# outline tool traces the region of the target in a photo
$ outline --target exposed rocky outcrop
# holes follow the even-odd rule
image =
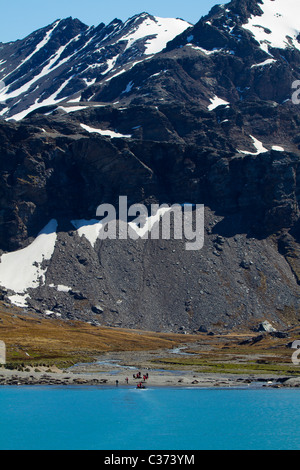
[[[52,217],[59,221],[56,249],[48,265],[45,285],[29,291],[28,307],[38,311],[71,319],[83,319],[101,324],[169,331],[195,331],[201,326],[217,329],[231,328],[267,317],[282,325],[297,321],[299,305],[297,280],[284,247],[287,239],[298,247],[298,207],[297,178],[298,158],[296,153],[270,151],[256,156],[238,154],[229,140],[225,141],[221,126],[211,134],[198,129],[207,141],[207,148],[197,145],[195,135],[190,143],[181,138],[176,141],[171,109],[166,119],[167,110],[161,117],[161,123],[166,122],[174,133],[169,142],[164,140],[165,128],[159,127],[163,140],[113,139],[87,134],[74,119],[69,123],[68,116],[48,118],[38,116],[26,124],[2,124],[14,145],[3,145],[2,152],[9,147],[10,158],[2,158],[2,171],[5,176],[2,186],[2,202],[4,209],[1,224],[1,248],[9,251],[25,246]],[[137,202],[152,203],[200,202],[206,205],[206,223],[205,246],[200,252],[187,252],[183,241],[99,240],[93,248],[87,239],[79,236],[70,221],[76,219],[93,219],[98,205],[104,202],[117,204],[118,195],[127,195],[129,204]],[[95,123],[95,114],[85,110],[79,119],[96,127],[113,115],[119,131],[122,126],[121,112],[101,111]],[[59,284],[70,288],[62,291],[56,289]],[[216,120],[215,115],[207,118],[210,124]],[[127,113],[122,117],[128,126]],[[139,113],[147,111],[142,106]],[[38,124],[47,130],[43,132]]]

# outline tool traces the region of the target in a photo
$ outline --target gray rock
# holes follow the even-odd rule
[[[256,331],[261,331],[269,333],[272,333],[277,331],[271,324],[269,321],[264,321],[258,326],[258,330]]]
[[[95,306],[91,306],[93,307],[91,308],[94,313],[97,314],[101,314],[105,311],[104,310],[100,305],[93,305]]]

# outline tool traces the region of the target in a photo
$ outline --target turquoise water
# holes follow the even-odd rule
[[[155,389],[139,390],[128,388],[58,387],[0,387],[0,450],[249,450],[300,450],[300,390],[252,389],[243,390],[205,389]]]

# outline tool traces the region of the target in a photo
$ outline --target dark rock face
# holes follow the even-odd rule
[[[42,312],[49,311],[70,319],[84,319],[98,324],[178,331],[183,325],[186,332],[196,330],[200,327],[231,328],[248,323],[266,316],[283,325],[296,319],[298,308],[298,291],[297,264],[299,195],[297,189],[299,157],[294,153],[271,151],[256,156],[238,154],[229,140],[221,151],[224,140],[221,129],[211,134],[200,129],[200,137],[188,139],[170,137],[170,141],[134,139],[112,139],[88,134],[72,119],[73,135],[69,136],[70,124],[67,117],[50,119],[38,116],[26,124],[3,124],[15,145],[10,147],[10,158],[2,158],[2,173],[6,175],[2,187],[2,203],[5,208],[1,222],[1,248],[9,251],[22,247],[54,216],[59,222],[56,250],[48,266],[45,285],[31,291],[28,306]],[[127,195],[129,203],[144,202],[175,203],[188,201],[207,205],[205,247],[200,252],[187,252],[182,241],[143,241],[99,240],[94,247],[83,237],[79,237],[71,223],[72,219],[94,219],[97,205],[104,202],[116,204],[119,195]],[[111,109],[101,110],[95,123],[95,112],[84,111],[79,120],[97,127],[111,115]],[[178,114],[166,109],[162,119],[175,133],[171,117]],[[204,148],[193,141],[205,136],[206,144]],[[49,285],[70,287],[70,291],[58,291]],[[115,111],[113,122],[122,125],[120,116]],[[123,113],[124,124],[129,125],[128,115]],[[149,111],[145,108],[146,130]],[[215,120],[215,116],[209,118],[209,128]],[[134,116],[143,113],[141,107]]]
[[[71,112],[71,105],[65,104],[63,110],[55,104],[33,112],[20,123],[0,122],[0,250],[11,251],[28,246],[51,218],[58,221],[57,239],[53,255],[46,265],[45,281],[36,289],[28,289],[27,308],[69,319],[81,319],[98,324],[166,331],[219,331],[256,324],[267,319],[280,331],[299,320],[300,251],[299,194],[299,107],[291,102],[291,83],[297,78],[300,56],[297,49],[272,50],[274,63],[261,66],[268,57],[255,40],[242,26],[252,14],[261,15],[261,1],[233,1],[225,7],[215,7],[209,15],[170,42],[164,51],[105,82],[103,78],[83,91],[79,110]],[[127,195],[129,205],[136,203],[205,204],[205,242],[202,250],[187,252],[184,240],[98,240],[93,244],[76,230],[71,221],[96,219],[96,208],[103,203],[117,204],[121,195]],[[114,21],[110,26],[113,39],[109,47],[119,47],[115,36],[125,25]],[[81,23],[68,20],[71,36],[81,31],[90,34]],[[96,34],[105,38],[109,28],[101,25]],[[120,138],[109,138],[93,131],[109,131]],[[8,300],[12,294],[9,290],[2,295]],[[59,39],[68,42],[69,36]],[[226,102],[221,106],[218,97]]]

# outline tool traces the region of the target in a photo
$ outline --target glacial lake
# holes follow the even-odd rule
[[[144,390],[122,387],[115,388],[107,387],[21,387],[5,386],[0,388],[0,450],[256,450],[300,450],[300,389],[195,389],[151,388]]]

